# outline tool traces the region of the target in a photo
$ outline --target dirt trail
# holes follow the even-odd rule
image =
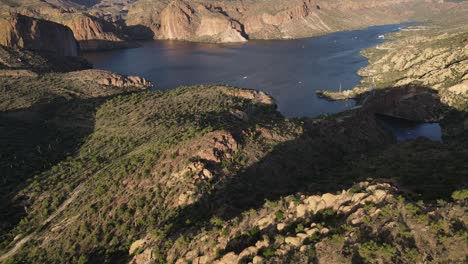
[[[40,230],[44,227],[46,226],[56,217],[63,211],[68,207],[68,205],[72,203],[83,189],[83,184],[79,184],[81,185],[77,186],[68,199],[63,202],[58,209],[45,220],[41,223],[40,228],[39,228],[35,230]],[[22,246],[28,242],[37,235],[37,231],[35,231],[22,238],[15,243],[14,247],[1,256],[0,257],[0,262],[3,262],[17,253],[22,247]]]

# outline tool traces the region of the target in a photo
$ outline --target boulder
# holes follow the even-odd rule
[[[208,256],[200,256],[193,259],[192,263],[195,264],[206,264],[210,263]]]
[[[254,246],[251,246],[245,249],[239,254],[238,259],[243,259],[244,257],[253,256],[251,255],[256,255],[258,251],[258,248]]]
[[[130,264],[149,264],[154,262],[155,260],[152,253],[152,249],[150,248],[146,248],[142,253],[135,256],[132,259],[129,263]]]
[[[297,237],[286,237],[285,240],[286,243],[292,245],[296,247],[300,247],[298,246],[302,245],[302,243],[304,239],[305,238]]]
[[[263,248],[271,246],[270,245],[270,242],[267,237],[266,239],[257,241],[255,245],[258,249],[259,249]]]
[[[137,240],[131,244],[129,251],[129,255],[131,255],[135,253],[138,249],[142,248],[147,244],[148,240],[145,238],[143,239],[141,239]]]
[[[273,224],[275,219],[274,220],[274,215],[272,215],[270,214],[260,219],[257,223],[260,229],[262,229],[268,226]]]
[[[296,209],[297,217],[302,217],[306,214],[307,210],[307,208],[305,204],[301,204],[297,206]]]
[[[225,254],[218,263],[227,264],[237,264],[238,262],[239,257],[234,252],[230,252],[226,254]]]
[[[260,264],[264,263],[264,258],[260,256],[255,256],[252,261],[253,264]]]
[[[278,223],[277,226],[277,230],[280,231],[284,229],[286,225],[283,223]]]
[[[312,229],[308,229],[307,228],[306,233],[309,237],[313,235],[319,231],[317,228],[310,228]]]

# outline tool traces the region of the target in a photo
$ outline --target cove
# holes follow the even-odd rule
[[[439,123],[435,122],[433,123],[428,123],[411,121],[399,118],[392,117],[381,115],[377,115],[377,118],[383,126],[386,129],[392,133],[395,137],[397,141],[405,141],[415,139],[419,137],[424,137],[433,141],[442,141],[442,130]]]
[[[355,72],[367,65],[367,59],[360,55],[361,50],[384,42],[378,36],[394,31],[411,23],[392,25],[376,26],[361,30],[340,32],[322,36],[295,40],[251,41],[239,44],[213,44],[172,41],[152,41],[142,42],[140,48],[87,53],[82,55],[98,69],[108,70],[127,75],[137,75],[142,76],[153,82],[156,89],[169,89],[184,85],[207,84],[219,83],[265,91],[274,97],[278,106],[278,110],[288,117],[311,117],[323,114],[339,112],[354,107],[354,100],[331,102],[317,98],[316,90],[326,90],[350,89],[359,84],[360,78]]]

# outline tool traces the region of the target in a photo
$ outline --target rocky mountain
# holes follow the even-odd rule
[[[77,56],[79,48],[76,40],[73,35],[73,32],[67,27],[60,24],[44,20],[36,19],[18,14],[14,14],[7,17],[0,17],[0,44],[5,46],[21,48],[33,50],[44,51],[54,53],[63,56]]]
[[[157,1],[147,0],[139,0],[130,6],[126,18],[126,24],[134,26],[144,27],[151,30],[153,37],[159,39],[177,39],[195,41],[222,42],[241,42],[250,39],[284,39],[308,37],[338,31],[360,28],[375,25],[404,22],[403,21],[426,19],[441,12],[457,12],[458,6],[467,3],[446,3],[438,1],[421,1],[417,0],[383,1],[365,0],[367,1],[305,0],[281,1],[283,0],[265,1],[248,0],[244,1],[208,1],[202,0],[190,1],[178,0],[174,1],[162,0]]]
[[[383,1],[367,0],[363,1],[313,0],[299,0],[285,1],[281,0],[265,1],[252,0],[238,1],[221,0],[217,1],[199,0],[194,1],[176,0],[150,0],[94,1],[50,0],[40,2],[31,0],[10,0],[0,7],[0,12],[14,12],[37,18],[49,20],[68,26],[73,32],[82,50],[95,50],[127,47],[137,45],[128,40],[147,39],[172,39],[207,42],[242,42],[252,39],[285,39],[309,37],[339,31],[366,27],[370,25],[377,25],[427,19],[441,13],[460,14],[460,8],[466,7],[466,2],[409,0],[387,0]]]

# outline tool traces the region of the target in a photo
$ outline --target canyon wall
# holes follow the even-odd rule
[[[79,44],[81,50],[85,51],[94,50],[101,50],[126,47],[130,45],[120,33],[121,29],[117,28],[115,24],[73,9],[42,7],[43,8],[27,9],[19,9],[15,11],[28,16],[39,18],[55,22],[66,26],[70,28]]]
[[[4,46],[22,48],[32,50],[44,51],[56,53],[57,55],[72,56],[78,56],[78,45],[72,31],[67,27],[53,22],[37,19],[17,14],[7,17],[0,18],[0,44]]]
[[[19,0],[18,1],[10,2],[0,5],[0,17],[4,17],[10,14],[20,14],[31,17],[55,22],[66,26],[70,28],[79,44],[81,50],[85,51],[90,50],[100,50],[127,47],[131,45],[128,41],[123,29],[119,24],[111,19],[107,21],[104,14],[98,15],[91,15],[95,10],[83,5],[84,1],[47,1]]]
[[[41,2],[22,0],[13,5],[0,5],[0,13],[11,12],[18,13],[28,16],[52,21],[70,27],[82,50],[99,50],[129,47],[135,45],[128,40],[135,39],[168,39],[218,43],[243,42],[252,39],[290,39],[308,37],[339,31],[356,29],[370,26],[411,21],[424,21],[439,13],[467,15],[460,12],[460,6],[468,6],[466,2],[448,2],[432,0],[364,0],[360,1],[346,0],[279,0],[263,1],[253,0],[237,1],[219,0],[215,1],[207,0],[127,0],[114,1],[112,5],[105,1],[95,1],[94,5],[80,1]]]
[[[126,21],[129,26],[143,26],[152,31],[155,39],[177,39],[193,41],[220,42],[238,42],[250,39],[289,39],[307,37],[345,30],[355,29],[370,26],[416,20],[426,20],[431,16],[451,9],[455,10],[458,5],[463,5],[463,3],[415,0],[380,1],[370,0],[359,1],[315,0],[291,0],[257,1],[253,0],[241,1],[214,1],[198,0],[192,1],[178,0],[172,1],[162,0],[158,1],[140,0],[130,6]]]

